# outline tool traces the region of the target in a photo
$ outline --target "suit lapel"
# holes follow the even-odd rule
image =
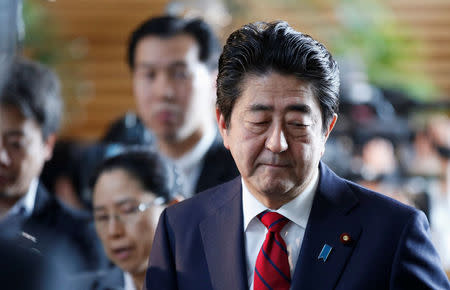
[[[243,224],[241,183],[240,178],[236,178],[223,193],[224,196],[231,196],[215,213],[203,221],[200,225],[200,229],[203,241],[206,258],[213,288],[226,290],[231,289],[247,289],[246,262],[245,264]]]
[[[119,268],[115,267],[106,272],[101,275],[100,274],[99,280],[95,281],[92,286],[93,289],[106,290],[111,290],[118,289],[116,290],[124,289],[125,284],[124,279],[124,273]]]
[[[339,278],[358,241],[361,231],[361,225],[348,214],[357,204],[358,200],[347,186],[343,180],[338,177],[325,165],[321,162],[320,167],[320,183],[315,197],[295,271],[291,289],[303,289],[312,287],[316,290],[327,289],[334,289]],[[318,258],[325,244],[330,245],[332,249],[325,261]],[[351,238],[352,242],[344,244],[340,238],[342,234],[348,234]]]
[[[231,153],[223,146],[223,142],[221,137],[218,131],[217,132],[213,143],[210,147],[205,155],[203,160],[202,169],[195,189],[196,193],[200,192],[207,189],[215,186],[219,184],[230,180],[235,177],[239,175],[239,173],[232,158]]]

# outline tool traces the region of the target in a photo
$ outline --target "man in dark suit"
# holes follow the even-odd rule
[[[107,262],[95,233],[93,225],[89,216],[66,208],[39,183],[39,176],[45,161],[50,159],[61,117],[62,105],[59,82],[55,74],[42,65],[18,57],[13,63],[6,83],[0,94],[0,218],[1,236],[7,239],[15,240],[24,234],[36,243],[34,247],[46,258],[58,263],[60,269],[65,269],[69,272],[74,272],[97,269]]]
[[[337,176],[321,160],[327,139],[337,119],[339,72],[337,64],[324,46],[307,35],[295,31],[284,22],[261,23],[244,26],[230,35],[219,61],[217,112],[219,128],[226,148],[230,150],[242,177],[209,190],[181,203],[168,208],[161,215],[151,253],[146,279],[147,289],[337,289],[450,289],[449,284],[428,234],[428,223],[423,213],[380,194],[368,190]]]
[[[189,197],[198,192],[232,179],[239,174],[229,152],[224,147],[214,121],[215,78],[217,74],[217,60],[220,50],[219,42],[208,24],[199,19],[188,19],[172,16],[161,16],[148,19],[138,26],[131,35],[128,47],[128,64],[132,73],[133,87],[137,110],[137,115],[130,113],[112,125],[111,129],[106,133],[103,141],[137,144],[153,144],[163,154],[173,160],[177,167],[183,195]]]

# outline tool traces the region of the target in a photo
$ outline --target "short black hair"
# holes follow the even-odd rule
[[[320,103],[323,121],[322,126],[324,131],[338,109],[339,82],[339,72],[338,65],[324,45],[315,40],[310,36],[294,30],[285,21],[276,21],[271,23],[262,22],[250,23],[233,32],[227,40],[220,57],[217,81],[217,99],[216,104],[219,110],[224,116],[226,126],[229,126],[233,107],[236,101],[242,93],[243,80],[248,74],[263,75],[271,71],[287,75],[292,75],[311,84],[315,95]]]
[[[156,195],[157,198],[162,197],[167,204],[171,199],[171,192],[174,181],[169,160],[160,155],[156,150],[151,150],[141,146],[130,146],[120,153],[111,157],[107,158],[100,163],[96,169],[90,180],[90,186],[92,190],[102,173],[114,170],[115,169],[120,169],[125,171],[139,182],[144,190],[151,192]]]
[[[206,22],[199,18],[188,19],[169,15],[165,15],[163,16],[153,17],[146,20],[137,27],[132,33],[129,40],[127,58],[128,64],[131,70],[133,70],[135,65],[135,53],[138,42],[143,38],[150,36],[155,36],[163,38],[168,38],[182,34],[187,34],[193,37],[196,41],[199,47],[199,60],[207,65],[207,67],[211,70],[217,69],[217,60],[221,49],[219,41],[212,29]]]
[[[35,120],[40,127],[44,140],[51,134],[55,133],[59,129],[62,115],[63,103],[61,96],[60,83],[58,78],[54,72],[43,65],[33,61],[18,57],[14,61],[11,66],[10,73],[3,89],[0,94],[0,105],[5,106],[7,105],[15,107],[22,113],[25,118]]]

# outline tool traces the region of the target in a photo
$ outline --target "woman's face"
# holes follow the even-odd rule
[[[135,178],[122,169],[112,169],[101,174],[95,184],[93,198],[94,214],[96,229],[108,257],[120,268],[124,271],[131,273],[138,273],[146,270],[153,239],[158,219],[164,207],[160,205],[151,204],[157,196],[151,192],[146,192],[140,182]],[[140,204],[147,204],[151,206],[142,211],[138,208]]]

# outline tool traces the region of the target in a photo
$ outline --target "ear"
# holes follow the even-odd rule
[[[46,161],[50,160],[52,157],[54,147],[57,139],[56,134],[50,134],[44,142],[45,158]]]
[[[338,117],[337,114],[333,114],[333,117],[331,121],[328,126],[327,130],[325,134],[325,142],[328,139],[329,135],[333,129],[337,120]]]
[[[226,125],[225,119],[223,115],[220,110],[216,107],[216,117],[218,125],[218,128],[223,140],[224,146],[225,148],[230,149],[228,142],[228,129]]]
[[[218,73],[218,69],[215,69],[209,72],[210,76],[211,85],[214,91],[215,93],[217,88],[217,84],[216,82]]]

